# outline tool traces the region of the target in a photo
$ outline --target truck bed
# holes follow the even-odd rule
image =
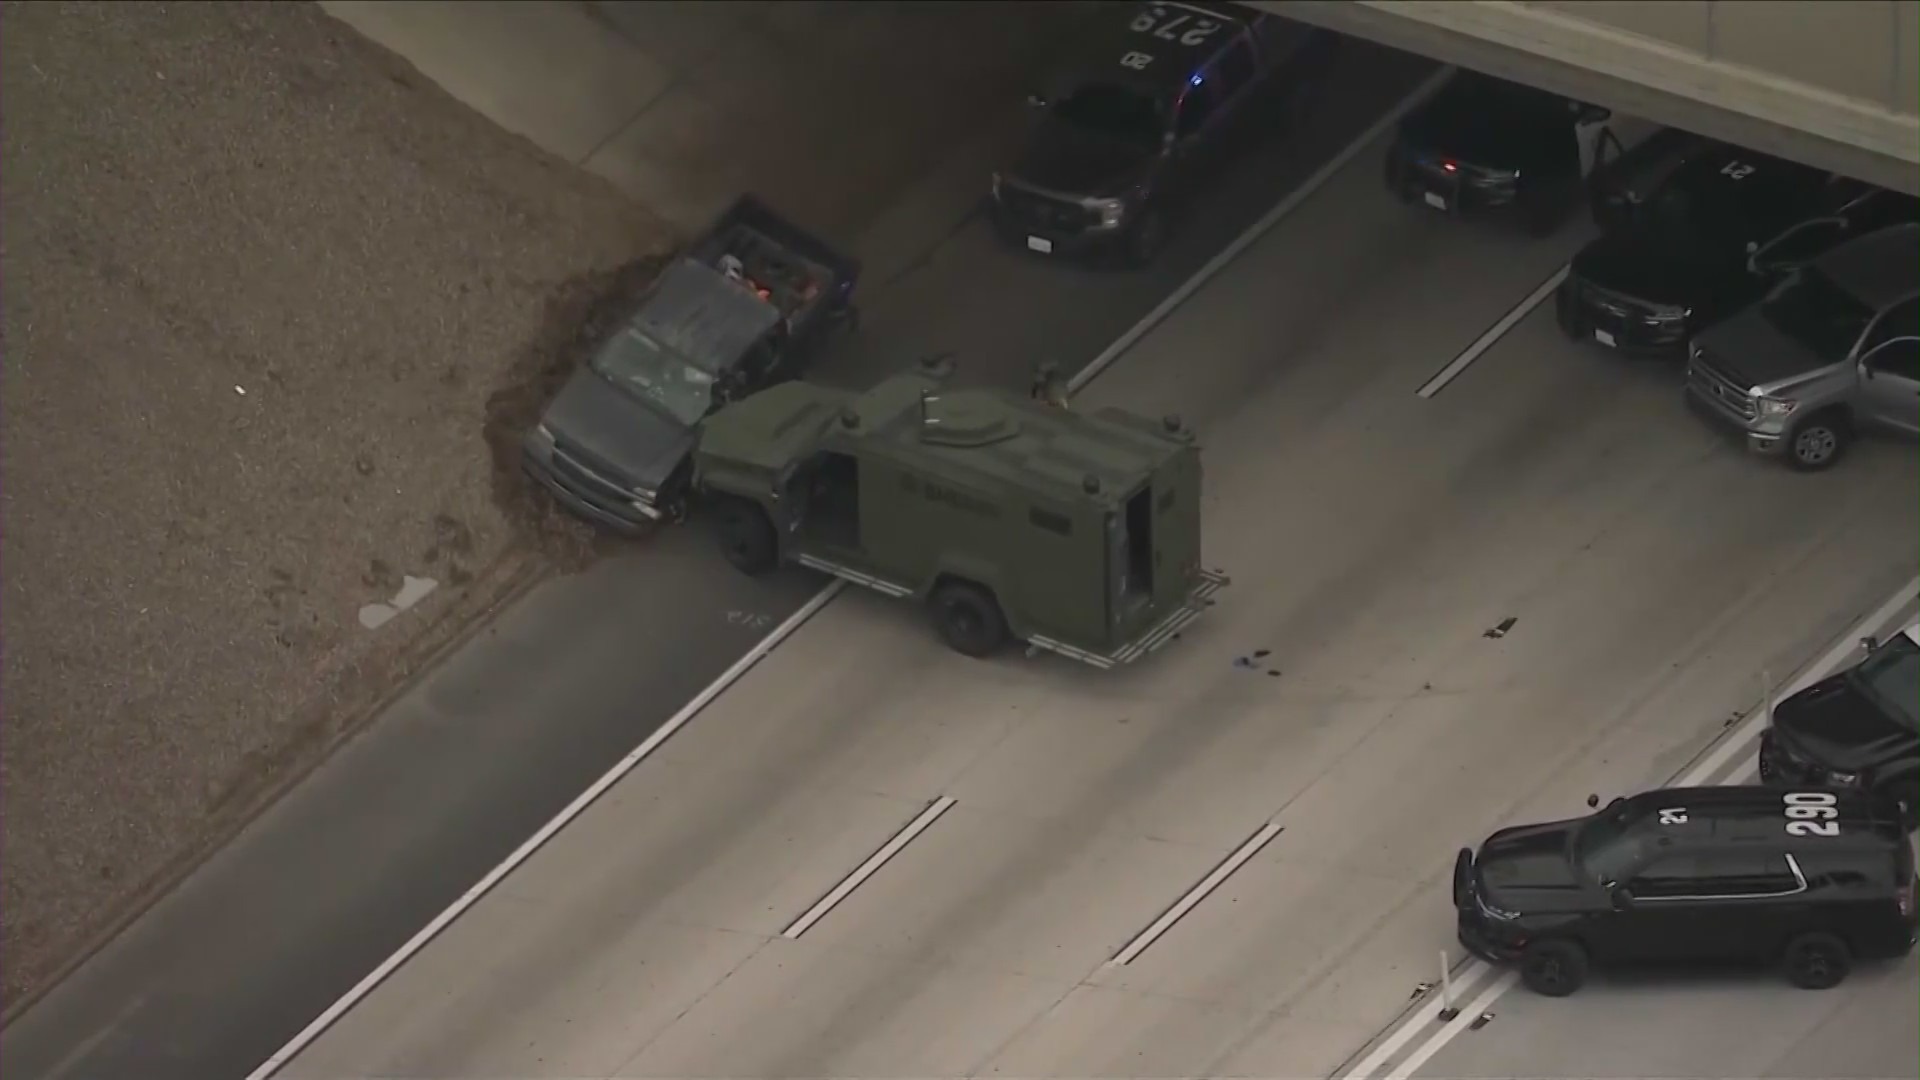
[[[742,195],[691,248],[688,256],[736,279],[774,306],[794,328],[811,321],[819,312],[847,303],[860,270],[859,262],[786,219],[751,195]]]

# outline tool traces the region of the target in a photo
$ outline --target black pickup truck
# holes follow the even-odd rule
[[[632,534],[659,520],[679,521],[686,513],[692,459],[700,422],[721,405],[801,374],[827,333],[857,320],[851,297],[860,269],[857,261],[789,222],[751,196],[743,196],[658,277],[634,311],[568,380],[523,443],[523,468],[571,512],[611,531]]]
[[[1045,256],[1115,258],[1133,267],[1148,264],[1168,240],[1170,221],[1218,175],[1263,114],[1284,131],[1303,124],[1329,68],[1335,35],[1290,20],[1225,3],[1200,0],[1116,5],[1107,12],[1072,58],[1029,100],[1037,120],[1017,158],[992,176],[990,211],[998,230],[1009,242]]]

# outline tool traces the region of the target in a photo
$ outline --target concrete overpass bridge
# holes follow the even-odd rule
[[[1575,0],[1571,2],[1495,2],[1491,0],[1253,0],[1257,8],[1607,106],[1617,111],[1830,169],[1920,196],[1920,0]]]

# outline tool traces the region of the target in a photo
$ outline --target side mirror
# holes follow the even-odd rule
[[[1871,651],[1878,647],[1880,643],[1877,637],[1873,635],[1868,635],[1860,638],[1859,643],[1861,648],[1867,651]]]
[[[1629,889],[1622,885],[1616,884],[1609,888],[1609,896],[1613,909],[1617,911],[1625,911],[1633,905],[1633,897]]]

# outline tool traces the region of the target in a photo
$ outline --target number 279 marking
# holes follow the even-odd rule
[[[1833,837],[1839,835],[1837,800],[1833,794],[1825,792],[1796,792],[1783,795],[1785,814],[1789,820],[1784,828],[1789,835]]]
[[[1218,21],[1202,18],[1197,19],[1191,14],[1170,14],[1167,8],[1155,5],[1135,16],[1130,26],[1134,32],[1147,33],[1166,41],[1176,41],[1185,46],[1197,46],[1221,29],[1222,24]],[[1182,31],[1179,27],[1190,22],[1193,26]]]

